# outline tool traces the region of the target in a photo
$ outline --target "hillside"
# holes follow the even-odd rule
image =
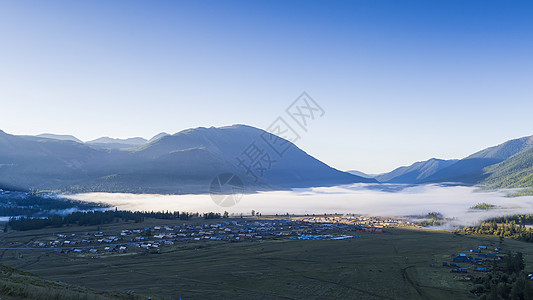
[[[475,153],[465,158],[466,159],[474,159],[478,158],[493,159],[499,159],[504,160],[512,156],[517,154],[528,150],[533,148],[533,136],[528,136],[520,138],[511,140],[496,146],[490,147]]]
[[[147,141],[147,143],[151,143],[165,136],[168,136],[169,134],[165,132],[160,132],[162,133],[157,134],[151,138],[151,139]]]
[[[528,155],[533,149],[533,136],[529,136],[508,141],[499,145],[487,148],[470,155],[460,160],[443,160],[433,158],[429,160],[417,162],[409,166],[400,167],[388,173],[378,175],[374,178],[383,183],[400,183],[405,184],[451,182],[463,184],[477,184],[481,183],[494,187],[524,187],[533,186],[529,180],[530,172],[527,167]]]
[[[287,151],[281,156],[272,151],[263,139],[263,135],[271,136],[264,131],[250,126],[242,125],[234,125],[234,126],[188,129],[172,135],[162,137],[154,142],[140,148],[134,152],[134,156],[157,161],[166,165],[170,159],[174,163],[176,171],[188,165],[190,174],[200,179],[211,179],[218,173],[228,172],[237,174],[250,185],[254,185],[260,188],[282,188],[320,186],[352,183],[357,182],[377,182],[372,179],[364,178],[336,170],[317,160],[286,140],[281,139],[280,142],[291,144]],[[239,159],[247,161],[247,156],[243,153],[252,148],[251,144],[258,148],[264,156],[259,168],[249,171],[243,166],[239,166]],[[169,155],[177,157],[188,155],[186,163],[181,159],[171,159]],[[193,166],[205,166],[204,172],[197,172]],[[191,156],[192,152],[196,152],[196,156]]]
[[[422,182],[432,175],[439,171],[452,165],[458,161],[456,160],[440,160],[442,159],[431,158],[430,160],[417,162],[409,166],[400,167],[388,173],[379,175],[375,177],[379,182],[390,183],[404,183],[409,184],[418,183]]]
[[[367,178],[374,178],[380,174],[368,174],[360,171],[354,170],[349,170],[345,172],[362,177]]]
[[[471,184],[476,184],[482,181],[488,176],[483,170],[486,167],[497,164],[515,155],[533,148],[533,136],[525,137],[511,140],[496,146],[485,149],[468,156],[447,167],[442,169],[425,179],[424,182],[457,182]]]
[[[0,293],[1,299],[56,299],[60,300],[77,299],[92,299],[96,300],[115,299],[139,299],[141,298],[131,295],[107,292],[101,292],[86,288],[46,279],[30,273],[18,270],[0,263]]]
[[[92,144],[81,144],[76,142],[26,136],[16,136],[0,132],[0,185],[24,190],[80,192],[98,191],[105,192],[166,193],[175,194],[208,192],[209,182],[220,173],[234,173],[241,177],[250,191],[345,184],[360,182],[377,182],[373,179],[364,178],[336,170],[317,160],[286,140],[271,135],[260,129],[243,125],[235,125],[218,128],[197,128],[185,130],[173,135],[160,134],[154,141],[128,151],[96,147]],[[275,140],[288,148],[281,156],[270,149],[264,138]],[[125,145],[132,140],[119,140],[107,138],[94,141],[95,144],[112,145]],[[138,139],[134,143],[142,144],[142,140]],[[248,161],[253,156],[254,162]]]
[[[35,137],[54,139],[58,140],[71,141],[72,141],[80,143],[84,143],[82,141],[75,137],[71,135],[61,135],[45,133],[44,134],[40,134]]]
[[[143,145],[148,142],[146,139],[138,137],[132,138],[123,139],[106,137],[102,137],[91,141],[87,141],[86,144],[94,148],[100,149],[119,150],[133,149]]]
[[[86,172],[84,166],[98,167],[98,163],[106,153],[91,148],[85,145],[76,142],[26,136],[18,136],[7,134],[0,130],[0,186],[5,186],[11,189],[19,189],[23,190],[36,189],[46,186],[46,188],[59,188],[81,179],[85,178]]]
[[[501,188],[533,188],[533,148],[524,152],[514,156],[498,164],[488,167],[483,170],[487,177],[482,183],[486,185],[487,187],[496,189]]]

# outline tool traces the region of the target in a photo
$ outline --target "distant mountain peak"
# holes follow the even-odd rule
[[[231,126],[219,127],[201,127],[184,130],[172,135],[161,134],[150,143],[142,138],[119,139],[104,137],[82,144],[35,137],[23,136],[0,135],[0,160],[17,167],[0,168],[0,174],[4,185],[11,184],[26,188],[83,192],[90,191],[164,193],[207,193],[211,180],[221,173],[233,173],[240,177],[250,191],[326,186],[356,183],[377,183],[374,179],[364,178],[337,170],[316,159],[288,141],[288,147],[282,155],[273,151],[261,135],[267,131],[245,125],[236,124]],[[263,168],[258,168],[254,162],[248,167],[240,163],[238,158],[251,159],[243,154],[248,147],[253,144],[261,147],[260,154],[271,154],[269,161],[263,156]]]
[[[147,140],[141,137],[136,137],[123,139],[117,138],[113,138],[105,136],[105,137],[98,138],[94,140],[86,142],[88,144],[115,144],[136,145],[141,145],[146,144]]]
[[[427,177],[427,182],[458,182],[470,184],[476,184],[483,180],[486,175],[483,170],[486,167],[497,164],[526,151],[533,149],[533,135],[510,140],[495,146],[484,149],[466,157],[449,166],[437,172],[428,178]]]
[[[508,158],[519,153],[526,151],[533,148],[533,136],[527,136],[519,138],[510,140],[496,146],[490,147],[483,150],[477,152],[465,158],[465,159],[480,158],[484,158],[499,159],[503,160]]]
[[[416,162],[409,166],[403,166],[396,169],[388,173],[379,175],[375,177],[378,181],[382,182],[391,183],[406,183],[410,184],[423,182],[427,178],[428,178],[439,171],[448,167],[452,165],[458,161],[456,160],[446,160],[435,158],[431,158],[425,161],[420,161]]]
[[[258,128],[245,124],[234,124],[233,125],[229,125],[218,127],[220,129],[239,128],[245,128],[254,129],[258,129]]]
[[[147,144],[148,141],[145,139],[140,137],[128,138],[124,139],[116,138],[103,137],[84,143],[96,149],[119,150],[132,150]]]
[[[163,137],[170,135],[171,134],[169,134],[165,132],[160,132],[162,133],[159,133],[155,135],[150,139],[146,142],[149,143],[151,143],[157,140],[158,140]]]
[[[69,141],[73,141],[79,143],[83,143],[82,141],[75,137],[71,135],[63,135],[47,133],[43,133],[43,134],[36,135],[36,137],[43,138],[53,139],[58,140]]]
[[[444,159],[435,158],[431,158],[426,161],[430,162],[439,161],[444,161]]]
[[[365,178],[374,178],[378,176],[380,174],[368,174],[360,171],[354,170],[349,170],[345,172]]]

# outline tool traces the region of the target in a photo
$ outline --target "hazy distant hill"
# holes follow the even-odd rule
[[[114,138],[106,137],[102,137],[100,138],[86,142],[86,144],[92,147],[100,149],[131,149],[136,148],[149,142],[145,138],[138,137],[123,139]]]
[[[467,157],[460,160],[443,160],[433,158],[427,161],[417,162],[409,166],[400,167],[388,173],[379,175],[375,177],[379,182],[388,183],[404,183],[408,184],[440,182],[454,182],[464,184],[477,184],[481,183],[495,188],[500,187],[533,187],[533,183],[530,179],[531,174],[531,170],[528,166],[530,152],[533,151],[533,136],[523,137],[524,138],[514,139],[506,142],[477,152]]]
[[[153,142],[165,136],[171,135],[165,132],[162,132],[154,136],[149,140],[146,142],[149,143]]]
[[[54,134],[44,133],[45,134],[40,134],[35,137],[37,137],[53,139],[60,140],[68,141],[72,141],[80,143],[84,143],[82,141],[71,135],[58,135]]]
[[[238,174],[250,190],[258,190],[332,185],[359,182],[375,182],[375,180],[364,178],[336,170],[317,160],[286,140],[279,139],[291,147],[281,156],[272,152],[268,160],[262,154],[260,163],[239,165],[238,158],[245,159],[245,152],[250,145],[255,145],[265,155],[270,149],[261,136],[272,136],[262,130],[242,124],[219,128],[200,128],[190,129],[171,135],[162,135],[150,143],[145,143],[133,151],[123,151],[94,147],[95,144],[122,145],[141,144],[143,139],[133,139],[122,140],[105,138],[83,144],[77,142],[35,137],[10,135],[0,131],[0,185],[39,190],[57,190],[74,192],[93,191],[175,193],[192,193],[207,192],[210,181],[218,174],[228,172]]]
[[[139,137],[123,139],[106,137],[102,137],[85,143],[90,144],[116,144],[133,145],[137,145],[137,146],[145,144],[147,141],[146,139]]]
[[[106,137],[102,137],[85,143],[89,145],[94,148],[100,149],[117,150],[132,150],[141,146],[148,144],[157,140],[165,136],[169,135],[168,133],[162,132],[153,137],[149,140],[139,137],[123,139],[114,138]]]
[[[380,182],[389,183],[405,183],[409,184],[422,182],[439,171],[452,165],[458,161],[456,160],[440,160],[442,159],[431,158],[430,160],[417,162],[409,166],[400,167],[388,173],[376,176],[375,178]]]
[[[363,172],[355,170],[349,170],[345,172],[365,178],[374,178],[378,176],[380,174],[367,174]]]
[[[0,186],[6,186],[19,189],[40,188],[46,186],[46,188],[57,188],[67,186],[86,177],[87,172],[85,168],[88,166],[97,167],[99,162],[106,160],[101,158],[106,154],[83,144],[77,142],[27,136],[21,136],[9,135],[0,130]]]
[[[508,141],[499,145],[482,150],[462,159],[426,178],[425,182],[461,182],[463,183],[476,184],[488,176],[482,171],[486,167],[497,164],[515,155],[533,148],[533,136],[530,136]]]

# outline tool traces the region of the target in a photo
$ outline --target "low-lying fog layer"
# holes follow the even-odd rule
[[[237,205],[230,207],[221,207],[215,204],[209,195],[163,195],[141,194],[101,193],[80,194],[67,196],[68,198],[85,201],[107,203],[124,210],[168,211],[207,212],[222,212],[251,214],[252,209],[263,214],[322,214],[326,213],[357,214],[380,216],[399,216],[424,215],[430,212],[439,212],[446,218],[454,218],[447,226],[462,225],[472,225],[481,220],[496,216],[516,214],[533,213],[533,197],[507,198],[505,192],[499,191],[494,192],[480,191],[472,187],[457,186],[423,185],[410,186],[402,185],[373,185],[356,184],[347,186],[327,187],[281,191],[264,192],[244,195]],[[486,203],[498,206],[490,210],[473,210],[469,208],[479,203]]]

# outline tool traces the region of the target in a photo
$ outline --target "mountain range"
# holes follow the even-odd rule
[[[366,178],[374,178],[378,176],[380,174],[367,174],[363,172],[355,170],[349,170],[345,172],[347,172],[351,174]]]
[[[456,163],[458,160],[445,160],[433,158],[426,161],[416,162],[409,166],[404,167],[400,167],[388,173],[379,175],[375,177],[378,181],[382,182],[391,183],[420,183],[424,182],[428,178],[442,170]]]
[[[260,129],[244,125],[189,129],[170,135],[162,132],[149,141],[141,138],[123,139],[102,138],[84,143],[72,137],[47,134],[38,136],[16,136],[0,131],[0,185],[30,190],[61,192],[118,192],[183,194],[208,192],[210,182],[218,175],[224,173],[233,173],[241,178],[247,190],[251,191],[334,185],[362,182],[369,183],[378,181],[365,178],[334,169],[314,158],[288,141]],[[274,141],[287,146],[285,152],[281,155],[271,149],[268,141]]]
[[[35,137],[37,137],[53,139],[60,140],[68,141],[72,141],[80,143],[84,143],[82,141],[75,137],[71,135],[60,135],[56,134],[44,133],[45,134],[40,134]]]
[[[490,188],[533,188],[533,135],[508,141],[499,145],[487,148],[459,160],[442,160],[433,158],[429,160],[415,163],[410,166],[398,168],[388,173],[382,174],[375,177],[378,181],[385,183],[404,183],[408,184],[450,182],[462,184],[478,184]]]
[[[35,137],[52,139],[66,141],[73,141],[79,143],[85,144],[97,149],[104,149],[127,150],[132,150],[138,147],[143,145],[148,144],[160,138],[170,134],[162,132],[148,140],[141,137],[138,137],[122,139],[118,138],[102,137],[92,140],[84,142],[74,136],[70,135],[62,135],[46,133],[37,135]]]
[[[98,149],[121,150],[133,150],[138,147],[148,144],[170,134],[163,132],[156,135],[149,140],[139,137],[130,138],[122,139],[117,138],[103,137],[93,140],[85,142],[85,144]],[[52,139],[56,137],[51,136]]]
[[[207,192],[211,180],[221,173],[233,173],[240,177],[249,191],[269,190],[357,183],[391,183],[398,184],[451,183],[484,186],[488,188],[533,188],[533,136],[516,139],[479,151],[462,159],[449,160],[433,158],[397,168],[389,173],[379,174],[368,174],[358,171],[343,172],[327,165],[311,156],[290,142],[260,129],[245,125],[234,125],[217,128],[192,128],[173,134],[161,133],[148,140],[141,138],[117,139],[104,137],[84,143],[71,135],[42,134],[37,136],[18,136],[8,134],[0,130],[0,188],[62,192],[106,192],[167,193],[178,194]],[[269,141],[278,141],[288,150],[280,155]]]
[[[527,193],[523,191],[518,193],[529,194],[531,194],[531,189],[533,186],[533,148],[532,148],[515,155],[504,161],[495,165],[490,166],[483,169],[484,177],[483,183],[487,185],[487,187],[495,189],[502,188],[531,188]]]

